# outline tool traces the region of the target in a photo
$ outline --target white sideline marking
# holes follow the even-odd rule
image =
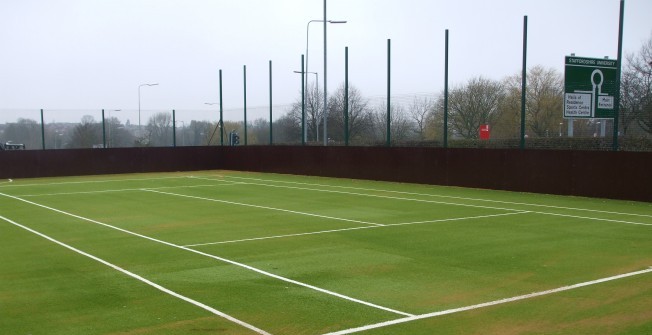
[[[379,195],[331,190],[310,188],[291,186],[284,186],[267,184],[244,182],[241,184],[250,185],[265,186],[267,187],[282,188],[304,190],[319,192],[342,194],[351,195],[397,200],[439,204],[456,206],[477,208],[509,211],[516,212],[520,212],[521,210],[506,208],[466,204],[448,202],[431,200],[419,199],[400,197]],[[191,178],[197,179],[214,180],[214,179],[194,177]],[[380,192],[384,192],[381,189]]]
[[[211,245],[225,244],[243,242],[262,240],[292,237],[311,235],[330,233],[366,229],[375,229],[385,227],[431,223],[435,223],[467,220],[487,218],[496,217],[530,213],[525,211],[518,213],[512,213],[488,215],[469,217],[454,218],[433,220],[428,221],[412,222],[391,224],[387,224],[383,226],[367,226],[347,228],[328,230],[312,232],[291,234],[262,237],[225,241],[202,243],[187,245],[184,247],[191,247]]]
[[[622,223],[634,225],[648,226],[652,226],[652,223],[644,223],[628,221],[609,219],[591,217],[587,217],[565,214],[554,213],[542,212],[533,211],[529,213],[555,216],[559,216],[564,217],[581,219],[586,220],[590,220],[610,222],[618,223]]]
[[[197,254],[247,269],[265,276],[273,278],[307,288],[330,295],[346,300],[389,312],[396,314],[407,316],[412,316],[413,314],[408,313],[392,309],[354,298],[341,294],[304,283],[274,274],[248,265],[193,249],[185,247],[130,231],[125,229],[110,225],[99,221],[84,217],[47,206],[6,194],[0,193],[0,195],[52,211],[79,219],[132,235],[155,242]]]
[[[97,180],[93,180],[70,182],[64,182],[42,183],[20,184],[4,185],[0,186],[9,187],[18,187],[41,186],[66,185],[73,184],[85,184],[102,183],[119,182],[142,181],[160,180],[173,179],[181,179],[192,178],[189,176],[174,176],[170,177],[144,178],[122,179],[113,179]]]
[[[180,294],[153,282],[141,276],[124,269],[100,258],[80,250],[37,231],[9,219],[3,216],[0,216],[1,219],[13,225],[28,231],[50,241],[77,253],[92,259],[122,273],[146,284],[174,297],[180,299],[230,321],[242,326],[259,334],[270,335],[271,334],[245,322],[231,316],[193,299]]]
[[[90,191],[68,192],[55,193],[37,194],[15,195],[21,197],[29,197],[52,196],[67,195],[90,194],[97,194],[119,192],[123,192],[142,191],[144,188],[129,188],[125,189],[116,189],[108,190]],[[167,186],[163,187],[147,188],[153,190],[169,189],[186,188],[197,188],[204,187],[227,186],[243,184],[240,182],[223,182],[219,184],[190,185],[184,186]]]
[[[306,190],[318,192],[324,192],[345,194],[381,198],[420,202],[441,204],[479,208],[500,210],[516,212],[521,212],[521,210],[510,208],[483,206],[428,200],[387,196],[359,193],[350,192],[308,188],[288,186],[284,186],[255,183],[242,183],[245,184],[271,187]],[[544,215],[561,216],[566,217],[609,222],[646,226],[652,226],[652,223],[644,223],[620,220],[578,216],[572,215],[553,213],[548,212],[530,211],[533,213]],[[369,189],[359,189],[369,191],[395,193],[409,193],[407,192],[388,191]],[[593,210],[584,210],[586,211],[599,212],[609,214],[614,214],[631,215],[624,213],[610,212]],[[461,200],[471,200],[484,201],[481,199],[463,198],[455,197]],[[633,216],[648,217],[647,215],[631,214]],[[426,194],[411,193],[414,195],[430,196]],[[561,207],[546,206],[551,208],[565,209]],[[581,210],[583,209],[569,208],[565,208],[569,210]],[[231,178],[239,178],[241,177],[228,177]],[[312,185],[315,186],[325,186],[323,185]],[[530,204],[520,204],[523,205],[532,205]],[[429,195],[432,196],[437,197],[437,195]],[[210,180],[208,177],[204,179]],[[341,186],[333,186],[337,187]]]
[[[159,191],[153,189],[143,188],[142,191],[162,194],[193,199],[209,201],[242,206],[270,210],[279,211],[289,213],[321,218],[342,221],[365,224],[375,226],[386,226],[381,224],[363,221],[341,218],[296,211],[289,210],[265,206],[256,205],[223,200],[202,197],[186,195],[179,194]]]
[[[503,304],[537,297],[543,296],[593,285],[639,275],[650,273],[652,272],[652,267],[645,270],[638,271],[595,280],[558,288],[544,291],[537,292],[499,300],[463,307],[436,312],[408,317],[364,326],[325,334],[323,335],[339,335],[350,334],[373,329],[429,318],[477,309]]]
[[[363,191],[368,191],[394,193],[398,194],[413,195],[431,197],[476,201],[514,205],[519,205],[539,207],[558,209],[569,210],[583,211],[607,214],[646,217],[652,217],[652,215],[607,211],[581,208],[558,206],[539,204],[514,202],[486,199],[463,197],[421,193],[400,191],[387,190],[368,188],[364,188],[349,186],[328,185],[297,182],[274,180],[269,180],[256,178],[220,175],[216,177],[259,181],[312,186],[335,188],[348,189]],[[200,178],[202,179],[211,180],[210,178]],[[193,177],[192,178],[201,179],[198,177]]]

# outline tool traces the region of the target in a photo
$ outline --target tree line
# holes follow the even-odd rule
[[[480,125],[490,124],[492,140],[520,138],[521,108],[521,73],[498,80],[478,76],[450,88],[448,98],[448,139],[478,140]],[[46,148],[87,148],[102,145],[105,137],[107,147],[153,146],[171,146],[173,142],[172,114],[164,112],[152,115],[143,128],[122,122],[116,117],[106,118],[103,131],[102,122],[85,115],[78,124],[53,124],[45,128]],[[622,68],[621,81],[619,124],[620,137],[652,139],[652,35],[637,52],[627,55]],[[534,66],[527,73],[525,132],[528,138],[546,138],[565,137],[569,120],[563,120],[564,76],[553,68]],[[392,142],[398,145],[416,142],[441,142],[444,135],[444,91],[437,94],[415,96],[409,101],[392,102],[390,106],[390,127]],[[359,89],[353,85],[348,89],[348,132],[351,145],[374,145],[384,143],[387,136],[387,109],[386,100],[365,98]],[[230,130],[239,132],[244,145],[244,123],[224,120],[224,131],[220,132],[217,122],[191,121],[189,125],[176,128],[176,145],[217,145],[228,142],[227,137]],[[308,86],[305,95],[305,128],[307,143],[323,143],[324,100],[322,91],[316,83]],[[272,125],[273,144],[296,144],[302,141],[302,103],[300,93],[288,112],[275,120]],[[345,139],[345,87],[341,85],[329,98],[326,112],[328,141],[334,144],[343,144]],[[41,132],[39,122],[20,118],[16,123],[9,123],[0,128],[2,142],[24,143],[30,148],[40,148]],[[247,125],[247,143],[255,145],[269,144],[269,120],[257,119]],[[573,137],[595,137],[605,134],[600,132],[601,120],[576,119],[573,123]]]

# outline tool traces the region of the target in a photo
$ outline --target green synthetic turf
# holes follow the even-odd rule
[[[596,199],[394,183],[224,171],[32,179],[0,182],[0,229],[0,334],[256,334],[248,329],[159,290],[114,269],[10,223],[16,222],[272,334],[322,334],[404,318],[401,313],[419,315],[474,305],[647,269],[652,265],[652,204]],[[644,334],[652,332],[652,272],[535,298],[367,330],[364,334]]]

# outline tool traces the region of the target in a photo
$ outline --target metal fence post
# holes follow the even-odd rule
[[[349,76],[348,61],[348,47],[345,47],[345,75],[344,98],[344,128],[345,146],[349,146],[349,81],[348,74]]]
[[[244,97],[244,145],[247,145],[247,76],[246,65],[243,66]]]
[[[102,109],[102,130],[103,144],[103,148],[107,148],[106,143],[106,128],[105,123],[106,125],[105,118],[105,111],[106,110]]]
[[[387,110],[386,131],[386,146],[391,146],[391,39],[388,39],[387,42]]]
[[[444,148],[448,148],[448,94],[449,86],[448,88],[449,80],[449,31],[447,28],[445,31],[445,72],[444,81],[445,79],[444,88],[444,131],[443,144]]]
[[[302,127],[301,136],[301,141],[303,147],[306,143],[306,139],[305,116],[305,83],[306,79],[305,66],[305,55],[302,54],[301,59],[301,93],[302,109],[301,123]]]
[[[175,111],[173,108],[172,113],[173,133],[172,138],[173,136],[173,147],[176,147],[176,122]]]
[[[43,109],[40,110],[41,122],[41,126],[42,144],[42,150],[45,150],[45,140],[44,123],[44,116]]]
[[[619,146],[618,142],[619,128],[620,100],[621,77],[622,65],[623,32],[624,10],[624,0],[620,0],[620,5],[619,29],[618,42],[617,70],[616,90],[618,93],[615,98],[616,101],[615,106],[616,108],[614,117],[613,128],[613,143],[612,147],[613,151],[618,151]]]
[[[269,64],[269,105],[270,110],[269,111],[270,127],[269,144],[273,146],[273,111],[272,102],[273,104],[272,97],[272,62],[270,59]]]
[[[220,145],[223,146],[224,144],[224,135],[223,130],[224,132],[223,113],[223,108],[222,81],[222,71],[220,68],[219,73],[219,94],[220,114],[219,124],[220,132]]]
[[[527,33],[528,17],[524,15],[523,41],[523,57],[522,80],[521,105],[521,118],[520,141],[520,149],[525,149],[525,144],[526,108],[527,70]]]

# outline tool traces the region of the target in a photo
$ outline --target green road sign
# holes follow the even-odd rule
[[[564,118],[614,118],[618,109],[618,100],[619,96],[618,87],[617,68],[618,64],[618,60],[586,58],[567,56],[565,66]]]

